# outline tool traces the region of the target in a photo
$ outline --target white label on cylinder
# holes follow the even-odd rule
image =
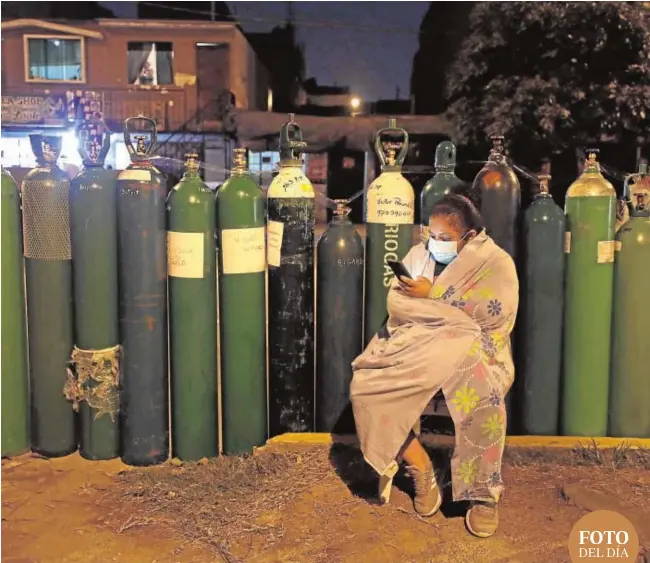
[[[265,238],[264,227],[250,228],[226,229],[221,231],[221,245],[223,256],[223,274],[235,274],[256,273],[263,272],[266,264],[265,247]]]
[[[204,277],[204,251],[205,237],[204,233],[192,233],[167,231],[167,245],[168,273],[170,277],[199,279]]]
[[[607,263],[613,263],[615,256],[616,241],[598,241],[597,264]]]
[[[393,224],[413,224],[415,203],[414,192],[412,186],[400,173],[393,172],[391,173],[382,173],[369,188],[367,194],[367,206],[366,211],[368,223]]]
[[[564,252],[568,254],[570,253],[571,249],[571,234],[570,230],[565,232],[564,245]]]
[[[267,259],[269,266],[279,267],[281,260],[281,252],[283,237],[283,231],[284,225],[282,222],[272,221],[268,221],[267,230]]]
[[[145,182],[150,182],[152,179],[151,172],[146,169],[126,169],[121,172],[118,176],[118,180],[129,180]]]
[[[267,197],[272,198],[315,198],[315,193],[312,185],[299,167],[283,167],[277,176],[273,179],[268,191]]]

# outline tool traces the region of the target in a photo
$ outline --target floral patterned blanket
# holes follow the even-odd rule
[[[388,295],[387,337],[377,335],[352,365],[354,374],[350,391],[359,439],[365,459],[379,474],[384,474],[395,459],[414,425],[433,396],[442,389],[456,428],[456,447],[452,463],[454,499],[498,499],[502,489],[500,470],[506,423],[504,398],[514,379],[514,369],[510,347],[510,338],[518,308],[519,285],[513,260],[483,231],[467,244],[452,263],[434,281],[433,274],[435,264],[424,246],[420,243],[411,250],[403,262],[415,278],[422,275],[434,282],[428,299],[409,297],[398,291],[396,280]]]

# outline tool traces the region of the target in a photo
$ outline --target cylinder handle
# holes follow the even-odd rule
[[[409,139],[408,133],[405,129],[397,127],[395,118],[390,118],[388,127],[380,129],[376,132],[375,147],[375,151],[380,161],[382,169],[387,168],[392,168],[399,169],[403,164],[408,151]],[[385,152],[381,137],[387,133],[400,134],[402,138],[401,143],[389,143]],[[395,157],[397,147],[401,148]]]
[[[551,175],[542,173],[537,176],[539,184],[539,190],[538,195],[545,196],[549,195],[550,190],[549,189],[549,183],[551,179]]]
[[[128,152],[132,160],[145,160],[149,159],[157,140],[156,122],[152,119],[139,115],[140,116],[127,118],[124,123],[124,141]],[[147,124],[150,132],[150,140],[148,145],[146,142],[146,136],[142,135],[137,135],[133,137],[132,125],[137,122],[145,123],[144,130],[147,130]],[[132,138],[135,138],[136,142],[135,148],[133,144]]]
[[[289,113],[289,120],[282,125],[280,132],[279,147],[281,160],[286,161],[298,161],[303,150],[308,145],[303,140],[302,131],[300,127],[295,121],[295,114]]]
[[[500,134],[494,134],[489,137],[492,143],[489,155],[488,160],[499,163],[503,162],[506,160],[504,143],[505,139],[504,135]]]
[[[247,148],[235,148],[233,151],[233,165],[232,172],[240,174],[245,173],[247,168]]]
[[[196,172],[200,169],[200,164],[198,158],[198,154],[193,151],[185,154],[185,167],[186,171],[191,172]]]
[[[349,199],[336,199],[332,201],[337,205],[333,212],[334,216],[347,217],[351,212],[351,208],[349,205]]]
[[[598,148],[587,148],[585,151],[585,160],[584,171],[596,172],[600,173],[600,166],[598,161],[598,157],[600,152]]]
[[[456,163],[456,152],[457,152],[455,144],[452,141],[446,140],[439,143],[436,148],[435,155],[434,166],[436,169],[449,170],[454,170]]]
[[[76,131],[78,142],[78,150],[83,162],[85,166],[103,166],[110,147],[110,131],[103,120],[96,117],[91,117],[88,121],[84,121],[77,127]]]
[[[633,201],[630,191],[630,183],[635,184],[639,183],[644,180],[650,181],[650,174],[648,174],[648,164],[645,159],[641,159],[639,163],[639,168],[638,172],[627,175],[624,181],[623,196],[623,201],[626,204],[631,215],[636,212],[645,212],[649,210],[650,206],[650,193],[641,193],[636,195],[637,202]]]
[[[54,136],[38,134],[29,134],[30,144],[33,152],[39,165],[42,166],[54,167],[61,153],[62,147],[62,138],[58,136]]]

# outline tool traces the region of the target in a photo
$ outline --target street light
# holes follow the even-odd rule
[[[359,109],[361,105],[361,101],[360,98],[356,97],[352,97],[350,101],[350,105],[354,111]]]

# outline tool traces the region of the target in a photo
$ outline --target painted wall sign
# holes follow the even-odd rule
[[[92,118],[103,118],[102,96],[99,92],[77,90],[59,94],[41,95],[2,95],[2,126],[16,126],[66,127],[78,120],[86,121]]]
[[[2,96],[2,126],[16,126],[33,125],[59,127],[68,125],[68,105],[65,94],[59,95],[35,96]]]

